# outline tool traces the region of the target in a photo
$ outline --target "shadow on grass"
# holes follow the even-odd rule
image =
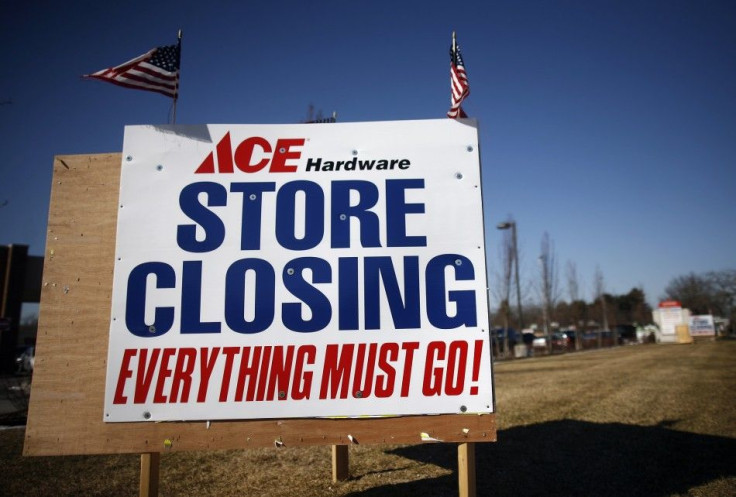
[[[669,429],[667,422],[651,428],[621,424],[599,424],[569,420],[564,420],[502,430],[498,434],[498,443],[476,443],[477,495],[510,496],[546,496],[657,497],[680,493],[723,477],[736,476],[733,456],[736,452],[736,439],[680,432]],[[404,446],[392,452],[401,456],[451,469],[455,472],[449,476],[375,488],[352,494],[356,496],[457,495],[457,451],[452,444]]]

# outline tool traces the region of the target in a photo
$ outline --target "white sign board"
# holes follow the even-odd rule
[[[715,336],[715,327],[714,320],[712,315],[699,315],[690,317],[690,335],[694,337],[703,336]]]
[[[477,127],[475,121],[442,119],[425,121],[283,125],[126,126],[122,166],[104,417],[109,422],[400,415],[493,412],[484,237]]]
[[[683,309],[679,307],[665,307],[658,309],[660,314],[660,323],[661,333],[664,335],[676,335],[676,326],[685,324]]]

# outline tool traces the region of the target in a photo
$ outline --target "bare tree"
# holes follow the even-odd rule
[[[511,234],[509,231],[504,231],[503,236],[501,250],[502,277],[501,286],[503,298],[508,302],[510,298],[512,283],[511,285],[514,261],[515,254]]]
[[[734,324],[734,316],[736,309],[736,270],[730,270],[714,271],[706,274],[706,276],[711,283],[711,287],[713,292],[714,306],[715,310],[720,316],[728,318],[731,322],[732,328]]]
[[[551,319],[551,310],[555,308],[559,295],[557,262],[553,243],[546,231],[542,238],[540,255],[538,259],[540,268],[540,282],[539,289],[542,299],[542,305],[544,332],[547,339],[548,348],[551,352],[551,344],[549,328],[549,323]]]
[[[593,286],[595,294],[595,300],[600,300],[601,304],[603,330],[608,330],[608,324],[605,294],[605,284],[603,274],[599,266],[596,266],[596,270],[595,270]],[[602,336],[599,332],[598,341],[598,347],[600,348],[602,344]]]
[[[510,323],[510,297],[512,285],[512,278],[515,259],[515,251],[512,238],[512,233],[508,230],[504,230],[499,254],[501,271],[497,279],[498,283],[496,292],[500,303],[499,310],[503,323],[504,332],[503,345],[503,354],[505,357],[508,353],[509,342],[508,339]]]
[[[583,309],[579,302],[580,298],[579,281],[576,263],[568,261],[566,265],[566,274],[568,295],[570,299],[570,315],[576,328],[575,337],[575,349],[579,351],[582,347],[582,334],[584,327],[580,327],[580,330],[577,329],[577,324],[585,318],[580,311]]]
[[[696,314],[712,314],[713,292],[711,282],[706,276],[697,274],[692,273],[675,278],[669,283],[665,289],[667,299],[680,301],[686,307]]]
[[[566,268],[566,274],[568,295],[571,303],[579,300],[579,282],[578,278],[577,267],[575,263],[571,261],[567,261]]]
[[[736,316],[736,270],[711,271],[703,274],[690,273],[672,279],[665,289],[665,298],[679,301],[695,314],[709,314],[724,317],[730,320],[732,329]]]

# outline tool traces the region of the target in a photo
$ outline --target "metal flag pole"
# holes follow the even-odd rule
[[[181,49],[182,31],[180,28],[178,31],[177,62],[177,70],[178,72],[176,84],[177,84],[176,92],[173,103],[173,109],[172,124],[176,124],[176,115],[178,96],[179,85],[179,81],[181,70]]]

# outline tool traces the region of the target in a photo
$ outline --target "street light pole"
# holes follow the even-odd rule
[[[515,279],[517,294],[517,305],[520,333],[523,333],[524,326],[523,322],[521,300],[520,293],[519,270],[519,261],[517,239],[516,221],[508,221],[497,224],[497,229],[502,230],[512,229],[512,240],[514,252],[515,270]]]
[[[549,330],[549,299],[550,287],[549,276],[548,269],[549,271],[548,262],[541,254],[538,259],[540,267],[542,282],[541,289],[542,287],[543,313],[543,319],[544,333],[547,344],[548,353],[552,354],[552,342]]]

